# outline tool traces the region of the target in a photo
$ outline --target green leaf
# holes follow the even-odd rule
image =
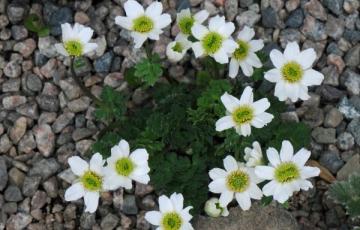
[[[272,202],[273,198],[272,196],[263,196],[260,202],[262,206],[267,206]]]
[[[162,76],[163,72],[162,67],[160,62],[160,58],[158,54],[154,54],[149,58],[143,58],[140,62],[135,65],[135,70],[134,75],[140,79],[148,86],[153,86],[158,79]]]
[[[126,69],[124,76],[125,80],[127,81],[129,85],[133,87],[137,87],[141,85],[141,80],[136,76],[135,75],[136,68],[134,67],[130,67],[132,68]]]
[[[45,26],[38,15],[34,14],[29,14],[27,18],[24,21],[24,25],[29,31],[37,33],[39,37],[49,36],[49,28]]]
[[[121,138],[120,138],[118,134],[112,132],[108,132],[110,133],[107,133],[100,139],[95,142],[92,146],[92,152],[94,153],[98,152],[105,158],[109,157],[111,154],[111,152],[110,151],[113,146],[118,143]]]

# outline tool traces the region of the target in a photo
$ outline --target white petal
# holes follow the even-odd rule
[[[251,126],[248,124],[244,124],[240,126],[241,130],[241,134],[244,136],[250,136],[251,134]]]
[[[312,69],[307,69],[309,70],[305,70],[303,77],[301,81],[305,86],[320,85],[322,82],[324,78],[324,75],[321,73]]]
[[[221,193],[225,191],[227,191],[226,185],[225,178],[220,178],[222,179],[217,179],[211,182],[208,187],[209,187],[209,191],[213,193]]]
[[[205,35],[209,33],[209,31],[205,26],[198,24],[194,24],[192,28],[191,29],[192,35],[199,40],[203,40],[202,39]]]
[[[159,208],[162,213],[169,212],[173,211],[174,209],[174,208],[170,199],[164,195],[163,195],[159,197]]]
[[[264,186],[262,189],[264,195],[267,196],[272,196],[275,192],[275,191],[277,188],[279,184],[275,181],[273,180],[271,181],[265,185]]]
[[[262,98],[262,99],[255,101],[252,105],[255,110],[255,115],[261,114],[262,113],[270,107],[270,103],[267,98]]]
[[[227,129],[231,128],[235,126],[235,124],[233,120],[232,116],[225,116],[223,117],[218,120],[217,121],[215,125],[216,129],[216,131],[220,132]]]
[[[268,159],[272,166],[276,167],[280,162],[280,159],[278,151],[274,148],[270,147],[271,148],[268,148],[266,152],[267,156]]]
[[[251,125],[257,128],[262,128],[266,125],[271,122],[274,117],[273,115],[265,112],[263,113],[262,113],[258,115],[256,115],[256,117],[251,121]]]
[[[312,65],[315,61],[317,56],[315,51],[312,47],[301,52],[300,53],[296,58],[297,62],[304,68],[302,69],[307,69],[311,68]]]
[[[103,174],[103,168],[104,162],[101,154],[99,153],[95,153],[90,160],[90,170],[95,172],[101,175]]]
[[[209,173],[209,177],[214,180],[219,179],[226,178],[227,174],[225,170],[218,168],[214,168],[210,170]]]
[[[127,16],[133,19],[143,14],[144,14],[144,9],[137,1],[133,0],[128,0],[126,3],[125,1],[124,8]]]
[[[178,14],[177,12],[177,21],[178,21],[183,18],[186,17],[191,17],[191,13],[189,8],[181,10]]]
[[[187,222],[185,223],[183,223],[179,230],[193,230],[194,229],[191,224],[192,223]]]
[[[228,39],[224,41],[222,45],[223,45],[223,47],[224,51],[228,54],[232,54],[235,51],[238,46],[238,45],[235,41],[231,39]]]
[[[306,100],[310,99],[310,95],[308,94],[308,90],[307,86],[301,85],[299,87],[299,96],[301,100]]]
[[[228,172],[231,171],[236,170],[238,169],[238,165],[237,162],[234,157],[233,157],[229,155],[223,160],[224,167]]]
[[[263,179],[272,180],[274,177],[274,173],[275,169],[273,167],[267,166],[256,166],[255,169],[255,173],[257,177],[258,175],[258,177]]]
[[[152,3],[147,7],[146,11],[145,9],[145,14],[150,17],[152,18],[156,18],[156,17],[160,16],[163,10],[163,6],[162,6],[161,2],[156,2],[156,1]]]
[[[209,12],[206,10],[202,10],[198,12],[194,15],[194,18],[196,22],[201,24],[202,23],[209,17]]]
[[[110,166],[108,166],[103,170],[105,171],[105,175],[103,184],[103,188],[106,190],[115,190],[121,187],[129,187],[129,184],[126,183],[129,179],[119,175],[113,172],[113,170],[108,167]],[[130,181],[130,186],[131,184],[131,179]]]
[[[230,191],[225,191],[221,193],[219,200],[219,202],[222,207],[226,207],[233,199],[234,197],[234,193]]]
[[[302,179],[305,179],[318,176],[320,173],[320,169],[316,167],[304,166],[301,170],[301,175]]]
[[[304,190],[309,190],[307,189],[313,188],[313,186],[311,182],[307,180],[301,180],[297,183],[299,183],[300,188]]]
[[[113,183],[115,183],[119,186],[116,187],[124,187],[126,189],[132,189],[132,183],[131,179],[126,177],[122,176],[119,175],[116,182]]]
[[[278,201],[279,203],[283,203],[288,200],[291,195],[292,195],[292,191],[289,185],[285,184],[279,184],[276,189],[273,196],[274,200]]]
[[[299,98],[300,86],[299,84],[293,84],[285,83],[284,86],[285,86],[284,89],[285,87],[285,92],[288,98],[290,98],[292,102],[296,102]]]
[[[232,22],[228,22],[226,23],[217,30],[223,37],[230,37],[231,35],[235,30],[235,26]]]
[[[158,29],[153,29],[152,31],[148,33],[149,40],[150,39],[154,40],[158,40],[160,39],[160,35],[162,32],[162,30]]]
[[[86,43],[84,46],[83,54],[89,53],[90,52],[96,49],[98,46],[96,43]]]
[[[158,226],[161,224],[162,214],[161,212],[157,211],[148,211],[150,212],[146,212],[145,217],[145,218],[150,224]]]
[[[82,29],[78,35],[83,43],[88,43],[93,35],[93,31],[94,32],[91,28],[87,27],[86,27]]]
[[[213,56],[216,62],[220,63],[221,64],[225,64],[229,62],[229,58],[227,53],[222,47],[221,49],[217,51],[217,52],[213,54]]]
[[[183,208],[184,198],[182,195],[182,194],[173,193],[170,197],[170,199],[176,211],[182,211]]]
[[[311,152],[304,148],[301,149],[293,156],[292,161],[298,165],[299,167],[303,167],[309,158],[311,154]]]
[[[270,71],[265,72],[264,78],[269,81],[275,83],[280,81],[281,79],[281,73],[279,69],[273,68],[275,69],[268,70]]]
[[[286,61],[284,56],[279,50],[275,49],[273,49],[270,53],[270,58],[273,64],[277,69],[281,69],[284,64]]]
[[[241,104],[240,105],[240,100],[235,97],[231,95],[226,92],[220,98],[227,111],[231,113],[238,108]]]
[[[85,161],[79,157],[77,156],[72,156],[74,157],[70,157],[68,160],[69,165],[73,173],[78,176],[82,176],[83,175],[85,171],[89,170],[89,164]]]
[[[286,46],[286,47],[284,51],[284,57],[288,60],[293,60],[297,58],[300,54],[300,49],[298,44],[296,43],[298,42],[289,42]]]
[[[244,75],[248,77],[252,76],[253,72],[253,67],[246,62],[240,62],[240,66]]]
[[[99,193],[97,192],[86,192],[84,196],[84,202],[86,207],[85,212],[87,212],[94,213],[96,210],[98,206],[99,200]]]
[[[251,64],[249,65],[253,66],[257,68],[259,68],[263,65],[262,64],[260,60],[255,53],[250,52],[248,55],[247,60],[246,58],[246,63]]]
[[[282,162],[286,162],[291,161],[294,153],[294,150],[292,145],[288,140],[284,140],[282,143],[281,149],[280,152],[280,158]]]
[[[209,30],[211,31],[218,32],[219,28],[225,25],[225,18],[226,17],[217,15],[213,17],[209,20]]]
[[[239,69],[240,64],[238,63],[240,62],[236,61],[237,60],[233,58],[230,60],[229,69],[229,77],[234,78],[237,76]]]
[[[249,210],[251,206],[251,202],[249,194],[246,192],[242,193],[235,193],[235,197],[242,210],[247,211],[245,210]]]
[[[239,32],[238,37],[238,39],[248,42],[249,41],[254,37],[255,33],[254,29],[251,28],[247,26],[246,26]]]
[[[125,157],[129,156],[130,150],[129,144],[126,140],[122,139],[119,143],[118,146],[119,146],[121,151],[124,155],[122,156],[127,156]]]
[[[140,165],[147,165],[148,161],[149,155],[146,150],[147,149],[137,149],[131,153],[130,158],[135,164]]]
[[[63,23],[65,24],[61,24],[62,34],[62,40],[63,42],[68,40],[71,36],[72,38],[73,33],[72,32],[72,28],[70,24],[68,23]]]
[[[72,185],[66,190],[64,197],[66,201],[72,201],[77,200],[84,196],[85,192],[85,191],[81,183],[76,183]]]
[[[170,15],[165,13],[165,14],[160,15],[156,21],[155,20],[156,26],[157,28],[162,29],[168,26],[171,22],[171,17]]]
[[[135,45],[134,44],[134,48],[138,49],[139,48],[140,48],[147,39],[148,37],[146,34],[142,34],[137,32],[131,32],[131,36],[133,37]]]
[[[260,50],[264,47],[264,43],[263,40],[259,39],[260,40],[253,40],[249,41],[250,48],[251,52],[256,52]]]
[[[56,51],[62,55],[66,56],[70,56],[69,55],[65,49],[62,43],[58,43],[56,44],[55,45]]]
[[[251,198],[259,200],[262,198],[263,194],[261,190],[255,183],[251,183],[249,188],[248,191],[249,194]]]
[[[240,101],[240,105],[248,104],[252,104],[253,102],[253,91],[252,87],[248,86],[244,89],[244,90],[241,96]]]
[[[141,175],[137,174],[133,174],[129,177],[132,177],[130,178],[140,183],[144,184],[148,184],[150,180],[150,178],[148,174],[143,174]]]
[[[279,81],[275,86],[274,95],[281,101],[285,101],[287,98],[288,97],[285,90],[285,86],[283,82],[281,81]]]
[[[132,20],[130,18],[122,16],[117,16],[115,19],[115,23],[124,28],[128,30],[131,30],[132,28]]]
[[[184,221],[185,220],[187,222],[191,220],[192,219],[192,215],[188,212],[192,209],[194,208],[191,206],[187,206],[187,207],[183,209],[180,213],[180,214]]]
[[[111,160],[114,159],[115,161],[119,158],[127,157],[127,155],[119,145],[116,145],[112,147],[111,150]],[[107,160],[109,164],[109,157]]]
[[[192,48],[194,52],[195,57],[197,58],[203,56],[205,52],[200,42],[195,42],[192,44]]]

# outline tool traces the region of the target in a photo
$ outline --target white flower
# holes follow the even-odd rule
[[[222,207],[219,202],[219,200],[220,199],[212,197],[214,198],[209,199],[205,204],[204,210],[207,215],[211,217],[219,217],[220,215],[225,217],[229,215],[229,213],[227,207]]]
[[[272,180],[263,187],[263,193],[267,196],[273,196],[273,199],[281,203],[287,201],[294,191],[300,191],[300,189],[307,190],[313,187],[312,183],[306,179],[313,177],[318,176],[321,170],[315,167],[304,166],[312,153],[304,148],[303,148],[293,155],[294,152],[293,147],[289,141],[286,140],[282,142],[280,153],[280,155],[275,148],[269,148],[267,151],[267,157],[270,163],[269,166],[258,166],[254,169],[257,176],[266,180]]]
[[[167,196],[163,195],[159,197],[159,207],[160,211],[150,211],[145,214],[145,219],[153,225],[158,226],[157,230],[193,230],[193,228],[189,221],[193,218],[188,211],[193,208],[190,206],[183,208],[184,199],[182,194],[173,193],[170,197],[170,200]]]
[[[131,36],[134,38],[135,48],[140,48],[143,44],[148,38],[154,40],[159,40],[159,35],[164,32],[161,30],[171,23],[171,18],[169,14],[162,14],[163,8],[162,4],[159,2],[154,2],[149,5],[145,11],[143,6],[136,1],[132,0],[128,0],[124,5],[125,10],[127,17],[119,16],[115,17],[115,23],[126,29],[131,31]]]
[[[187,37],[180,33],[176,36],[175,41],[169,43],[166,50],[167,58],[168,56],[169,60],[173,62],[177,62],[181,60],[185,55],[187,51],[191,46],[192,44],[187,38]]]
[[[183,35],[187,36],[191,35],[191,30],[194,24],[201,24],[209,17],[209,13],[205,10],[202,10],[198,12],[193,16],[191,14],[190,9],[182,9],[177,15],[177,24],[180,30],[180,33],[185,34]]]
[[[80,56],[87,53],[91,52],[97,48],[97,43],[89,43],[94,31],[90,28],[77,23],[75,23],[73,29],[69,23],[61,24],[62,34],[62,43],[55,44],[56,51],[65,56]]]
[[[254,167],[258,165],[264,165],[262,151],[259,142],[255,141],[252,144],[253,148],[246,147],[244,150],[245,154],[244,158],[246,162],[246,166],[249,167]]]
[[[237,43],[230,38],[231,34],[234,32],[235,28],[234,24],[231,22],[225,22],[225,17],[215,16],[209,20],[209,28],[199,24],[194,24],[191,30],[194,37],[200,41],[194,42],[192,46],[194,51],[195,57],[199,57],[208,55],[212,57],[219,63],[223,64],[228,63],[229,59],[229,54],[233,53],[236,48],[238,47]]]
[[[104,170],[105,174],[104,184],[105,188],[110,190],[114,190],[120,187],[123,187],[127,189],[132,189],[132,180],[134,180],[141,183],[146,184],[150,181],[149,173],[150,169],[148,165],[148,159],[149,155],[145,149],[137,149],[130,154],[130,150],[128,142],[122,139],[118,144],[111,148],[111,156],[107,160],[107,165]]]
[[[238,162],[231,156],[227,156],[223,161],[225,170],[219,168],[215,168],[209,171],[209,176],[213,181],[209,184],[209,188],[210,192],[217,193],[221,193],[220,197],[219,202],[222,207],[226,207],[235,197],[238,203],[243,210],[248,210],[251,206],[251,198],[259,200],[263,195],[261,191],[257,184],[263,181],[257,177],[254,172],[254,168],[250,168],[246,167],[243,163]]]
[[[76,180],[74,184],[67,189],[65,193],[65,201],[73,201],[78,199],[84,196],[84,202],[86,207],[85,212],[89,212],[94,213],[98,207],[99,197],[99,193],[104,190],[103,185],[103,166],[104,162],[101,155],[99,153],[95,153],[92,157],[89,164],[77,156],[69,157],[68,162],[72,171],[76,175],[80,177]]]
[[[306,100],[310,98],[308,94],[308,86],[316,85],[320,85],[324,78],[323,74],[311,68],[316,58],[316,54],[314,49],[310,48],[300,52],[299,45],[295,42],[291,42],[287,44],[283,55],[280,51],[275,49],[270,52],[270,57],[275,68],[266,72],[264,76],[268,81],[276,83],[274,95],[277,96],[280,101],[284,101],[289,97],[293,103],[299,99]]]
[[[245,26],[239,33],[236,41],[239,47],[232,53],[232,55],[229,67],[229,77],[234,78],[238,75],[239,66],[240,66],[244,75],[250,77],[253,73],[253,67],[259,68],[263,65],[260,60],[255,53],[263,48],[264,44],[262,40],[250,40],[254,37],[255,33],[254,29]]]
[[[240,100],[231,95],[226,92],[221,96],[221,100],[225,107],[227,111],[227,115],[219,119],[216,123],[216,131],[222,131],[234,127],[236,131],[239,135],[248,136],[251,134],[251,126],[254,126],[256,128],[261,128],[268,124],[275,117],[271,114],[264,112],[271,106],[267,98],[264,98],[257,101],[253,102],[253,89],[248,85],[244,90],[241,96]]]

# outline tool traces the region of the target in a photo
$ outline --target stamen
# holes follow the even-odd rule
[[[222,46],[223,38],[219,33],[215,32],[210,32],[204,37],[202,41],[202,45],[204,49],[207,54],[213,54],[217,52],[221,47]]]
[[[277,166],[275,170],[275,178],[278,182],[283,183],[287,183],[295,180],[299,178],[300,176],[300,172],[298,168],[294,163],[290,162],[284,162]]]
[[[239,107],[232,113],[234,114],[232,114],[234,122],[241,125],[242,124],[248,123],[252,121],[254,117],[254,113],[253,109],[250,106],[244,105]]]
[[[123,157],[125,158],[120,158],[120,159],[116,161],[115,166],[116,172],[120,175],[124,176],[128,176],[132,173],[135,168],[135,166],[131,159],[127,158],[129,157]]]
[[[154,24],[153,20],[149,17],[145,15],[143,15],[133,20],[133,30],[140,33],[145,33],[149,32],[154,28]]]

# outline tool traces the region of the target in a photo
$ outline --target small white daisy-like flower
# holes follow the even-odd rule
[[[225,22],[225,17],[215,16],[209,20],[209,28],[199,24],[194,25],[191,30],[194,37],[200,41],[198,41],[193,43],[192,47],[194,51],[195,57],[199,57],[208,55],[212,57],[219,63],[224,64],[229,62],[229,55],[235,51],[238,46],[236,42],[230,38],[231,34],[234,32],[235,28],[234,24],[231,22]]]
[[[234,79],[238,73],[238,72],[240,66],[244,75],[250,77],[253,73],[253,67],[259,68],[263,65],[260,60],[255,53],[263,48],[264,44],[261,39],[257,40],[250,40],[254,37],[255,33],[254,29],[245,26],[239,33],[236,41],[239,47],[232,53],[232,55],[229,67],[229,76]]]
[[[117,16],[115,19],[115,23],[126,29],[131,31],[131,36],[134,38],[135,48],[140,48],[143,44],[148,38],[154,40],[159,40],[159,35],[164,32],[161,30],[171,23],[171,18],[169,14],[162,14],[163,8],[162,4],[156,1],[152,3],[144,10],[143,6],[134,0],[129,0],[124,4],[124,8],[127,16]]]
[[[310,48],[303,51],[300,51],[299,45],[295,42],[289,42],[287,45],[283,54],[279,51],[275,49],[270,52],[270,58],[275,68],[270,70],[265,73],[264,78],[271,82],[276,83],[274,95],[281,101],[285,101],[289,97],[293,103],[299,99],[306,100],[310,98],[308,94],[308,86],[316,85],[320,85],[324,78],[323,74],[312,69],[312,65],[316,59],[316,54],[314,49]]]
[[[229,215],[229,213],[227,207],[222,207],[219,202],[219,199],[214,197],[210,199],[205,203],[205,205],[204,210],[207,215],[211,217],[219,217],[220,215],[225,217]]]
[[[177,22],[176,22],[179,28],[180,32],[181,33],[186,36],[187,36],[191,35],[191,31],[192,27],[196,24],[201,24],[209,17],[209,13],[205,10],[202,10],[198,12],[194,15],[191,14],[190,9],[182,9],[177,15]]]
[[[104,162],[102,157],[99,153],[95,153],[90,160],[89,164],[78,156],[69,157],[68,162],[73,173],[79,177],[72,186],[67,189],[65,193],[65,201],[73,201],[84,197],[84,202],[86,207],[85,212],[93,213],[97,210],[99,200],[100,192],[104,190],[103,183],[104,174],[103,169]]]
[[[209,184],[209,188],[210,192],[217,193],[221,193],[220,197],[219,202],[222,207],[225,207],[235,198],[242,209],[246,210],[250,209],[251,205],[251,198],[257,200],[261,199],[263,195],[261,191],[257,184],[263,181],[257,177],[254,172],[254,168],[250,168],[246,167],[243,163],[238,162],[231,156],[227,156],[223,161],[225,170],[219,168],[215,168],[209,171],[209,176],[213,181]]]
[[[225,107],[227,111],[227,115],[219,119],[216,123],[216,131],[222,131],[234,127],[236,131],[239,135],[248,136],[251,134],[251,126],[254,126],[256,128],[261,128],[271,122],[274,117],[272,114],[265,112],[270,106],[270,104],[267,98],[264,98],[254,102],[253,99],[253,89],[248,85],[244,90],[241,96],[240,100],[229,94],[225,93],[221,96],[221,100]]]
[[[159,227],[155,229],[162,230],[194,230],[190,222],[192,216],[189,212],[190,209],[192,209],[192,205],[185,208],[183,206],[184,199],[182,194],[173,193],[169,199],[167,196],[163,195],[159,197],[159,207],[160,211],[150,211],[145,214],[145,219],[151,224]]]
[[[94,31],[90,28],[77,23],[72,27],[69,23],[61,24],[62,34],[62,43],[55,44],[56,51],[65,56],[72,56],[77,57],[90,52],[97,48],[97,44],[89,42],[92,36]]]
[[[281,203],[283,203],[289,199],[295,191],[300,191],[300,189],[307,190],[313,187],[312,183],[306,179],[320,175],[320,170],[316,167],[304,166],[312,153],[304,148],[303,148],[294,155],[294,150],[292,145],[288,140],[283,140],[281,148],[280,155],[277,150],[273,148],[269,148],[267,151],[267,157],[270,163],[269,166],[256,166],[255,171],[257,176],[266,180],[272,180],[262,188],[264,195],[269,196],[273,196],[273,199]]]
[[[166,50],[166,54],[168,58],[171,62],[177,62],[181,60],[185,55],[188,49],[191,47],[192,43],[188,40],[186,36],[180,33],[176,36],[175,41],[169,43]]]
[[[249,167],[254,167],[258,165],[263,165],[264,163],[262,151],[259,142],[255,141],[252,144],[253,148],[246,147],[244,150],[245,154],[244,158],[246,162],[246,166]]]
[[[127,189],[132,189],[132,180],[136,181],[143,184],[147,184],[150,180],[149,173],[150,169],[148,165],[148,159],[149,155],[145,149],[137,149],[130,154],[130,150],[128,142],[122,139],[118,144],[111,148],[111,156],[107,160],[107,165],[104,170],[105,172],[104,185],[105,189],[114,190],[120,187],[123,187]]]

